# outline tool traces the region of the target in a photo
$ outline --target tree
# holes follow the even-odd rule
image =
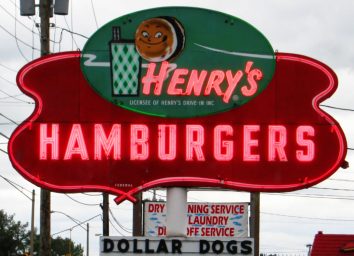
[[[0,256],[16,255],[20,254],[24,254],[26,251],[26,246],[29,242],[29,236],[30,232],[27,229],[28,223],[22,225],[20,221],[16,222],[14,219],[14,215],[10,215],[6,214],[3,210],[0,210]]]
[[[82,256],[84,251],[82,246],[80,245],[82,244],[76,244],[71,240],[68,238],[62,238],[59,236],[51,239],[51,255],[56,256],[63,256],[67,255],[74,256]],[[34,255],[39,255],[39,251],[40,235],[36,234],[34,242]]]
[[[27,231],[28,223],[23,224],[19,221],[16,222],[14,219],[14,215],[10,215],[6,214],[3,210],[0,210],[0,256],[19,255],[23,255],[29,252],[30,248],[30,231]],[[80,243],[76,245],[73,241],[68,238],[55,237],[57,238],[52,238],[52,256],[61,256],[70,254],[70,256],[83,256],[83,248]],[[40,239],[37,233],[34,238],[34,255],[39,255],[39,243]]]
[[[81,244],[75,245],[70,239],[66,238],[64,239],[60,237],[56,237],[58,238],[52,239],[52,255],[54,256],[67,255],[69,254],[73,256],[82,256],[83,254],[83,249],[81,246]]]

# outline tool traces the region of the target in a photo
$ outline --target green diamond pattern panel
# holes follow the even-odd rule
[[[134,44],[124,43],[116,43],[112,42],[111,45],[112,62],[111,65],[112,73],[112,77],[113,95],[138,95],[139,76],[140,64],[140,56],[137,51]]]

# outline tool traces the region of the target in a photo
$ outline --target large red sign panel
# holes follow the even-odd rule
[[[288,191],[312,186],[333,174],[343,163],[346,151],[346,142],[342,130],[335,120],[319,108],[319,103],[333,94],[337,86],[337,79],[333,71],[323,64],[307,57],[292,54],[278,53],[276,57],[276,70],[272,81],[261,94],[243,106],[223,113],[198,118],[164,118],[144,115],[118,107],[98,95],[86,81],[80,69],[80,51],[58,54],[36,60],[26,65],[18,74],[18,84],[22,90],[36,101],[36,108],[32,115],[16,129],[10,140],[9,153],[13,166],[28,180],[42,187],[59,192],[104,191],[118,195],[117,202],[127,199],[135,202],[134,194],[142,190],[157,186],[196,186],[219,187],[250,191]],[[193,104],[187,100],[182,104]]]

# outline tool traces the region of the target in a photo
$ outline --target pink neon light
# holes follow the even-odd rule
[[[232,160],[234,151],[234,142],[231,140],[222,140],[222,134],[224,134],[227,136],[232,136],[233,134],[233,130],[232,126],[228,125],[217,125],[214,129],[214,156],[216,160],[223,161],[228,161]]]
[[[31,127],[33,121],[35,121],[40,114],[43,106],[42,101],[39,95],[28,88],[23,81],[29,71],[37,66],[54,61],[72,58],[79,58],[81,53],[75,52],[62,54],[58,56],[52,55],[48,58],[28,64],[20,72],[17,78],[18,83],[26,93],[31,95],[37,102],[35,109],[28,121],[20,125],[14,132],[9,141],[9,155],[13,164],[24,177],[38,185],[51,190],[60,192],[95,191],[104,191],[121,196],[117,201],[128,199],[133,202],[135,201],[134,194],[149,187],[176,182],[182,182],[193,180],[194,177],[167,178],[162,180],[156,180],[133,189],[126,193],[120,190],[106,186],[90,185],[79,186],[75,185],[58,186],[50,183],[44,182],[37,177],[29,173],[17,160],[14,156],[14,143],[20,134]],[[334,133],[339,139],[339,152],[335,163],[322,175],[313,179],[308,183],[301,185],[298,183],[282,185],[277,186],[277,188],[286,191],[303,188],[316,183],[330,176],[340,165],[343,159],[344,152],[346,149],[346,145],[343,132],[334,119],[318,107],[318,102],[331,92],[336,85],[333,74],[324,66],[312,60],[305,59],[305,57],[297,56],[293,56],[289,54],[278,54],[277,59],[302,62],[312,66],[320,70],[326,74],[329,80],[329,84],[326,90],[316,96],[313,100],[313,107],[317,113],[332,123],[337,124],[332,127]],[[233,182],[223,181],[223,185],[226,185],[231,188],[249,188],[248,184]],[[252,188],[265,190],[274,191],[273,185],[258,185],[252,184]],[[201,177],[199,182],[213,184],[219,184],[220,180],[217,179],[212,181]]]
[[[52,136],[48,136],[48,129],[47,124],[40,124],[40,143],[39,159],[42,160],[47,160],[47,149],[48,145],[50,145],[52,150],[51,151],[51,160],[58,160],[59,158],[59,125],[57,124],[52,124],[51,127],[51,132]]]
[[[176,157],[176,128],[177,130],[176,125],[158,125],[158,155],[159,159],[164,160],[174,160]],[[169,139],[167,144],[166,135],[166,131],[167,127],[169,131],[168,134]],[[166,148],[168,143],[169,147],[168,148],[168,152],[166,152],[167,150]]]
[[[262,79],[263,75],[262,71],[258,69],[255,69],[251,70],[253,63],[252,61],[248,61],[246,65],[246,67],[245,71],[247,75],[247,80],[249,84],[247,87],[246,85],[241,88],[241,91],[244,96],[252,96],[257,92],[258,86],[256,81],[258,81]]]
[[[268,160],[271,161],[276,161],[277,155],[279,159],[279,160],[284,162],[288,160],[285,151],[284,147],[286,146],[287,142],[287,134],[286,127],[279,125],[270,125],[268,128],[269,133],[268,146]]]
[[[148,142],[149,138],[149,132],[148,127],[147,125],[137,124],[132,124],[131,127],[131,145],[130,160],[144,160],[148,159],[149,155],[149,146]]]
[[[95,140],[94,159],[97,160],[102,160],[102,148],[105,153],[106,158],[109,159],[112,150],[113,148],[113,159],[116,160],[120,160],[121,158],[121,125],[117,124],[113,125],[109,134],[108,138],[107,138],[104,130],[102,124],[96,124],[94,125],[95,135]]]
[[[198,75],[198,70],[192,70],[190,75],[186,90],[185,94],[187,95],[191,95],[193,91],[193,95],[198,96],[201,94],[202,87],[208,73],[206,70],[201,70],[199,76]]]
[[[156,67],[156,63],[149,63],[148,65],[148,69],[146,75],[142,78],[143,90],[143,94],[148,95],[150,94],[151,84],[155,83],[154,95],[161,95],[162,88],[164,80],[166,76],[168,67],[169,67],[169,63],[165,61],[163,62],[162,62],[160,70],[158,75],[155,76],[154,73]]]
[[[253,162],[259,162],[260,160],[260,156],[261,155],[252,153],[252,148],[258,148],[259,144],[259,140],[257,139],[252,139],[252,134],[254,134],[260,131],[260,126],[258,125],[245,125],[243,130],[244,134],[244,140],[243,155],[243,159],[244,161]]]
[[[168,87],[167,94],[172,95],[182,95],[183,93],[183,89],[179,88],[176,88],[176,86],[180,84],[184,84],[185,80],[182,76],[184,76],[188,74],[189,70],[187,69],[176,69],[171,79],[170,83]]]
[[[220,85],[223,81],[225,76],[224,72],[220,70],[213,70],[211,73],[205,89],[204,95],[210,95],[211,92],[214,88],[215,93],[219,96],[223,95],[223,93],[220,87]]]
[[[73,124],[70,135],[68,143],[64,157],[64,160],[68,160],[72,159],[73,155],[80,155],[81,159],[84,160],[89,160],[88,154],[87,150],[86,145],[80,124]]]
[[[17,160],[13,155],[13,143],[20,134],[24,131],[32,126],[32,122],[36,120],[41,113],[43,108],[43,102],[39,94],[30,89],[24,81],[26,76],[31,70],[47,63],[63,60],[76,58],[80,58],[81,54],[80,52],[72,52],[62,54],[64,53],[50,55],[50,56],[30,63],[25,66],[18,74],[17,78],[17,82],[27,94],[31,95],[31,96],[36,102],[35,108],[33,114],[28,118],[29,122],[25,122],[18,127],[10,138],[9,145],[9,155],[14,165],[19,172],[25,177],[32,182],[37,185],[54,191],[61,192],[65,191],[70,192],[84,191],[95,191],[100,192],[105,191],[109,193],[114,194],[120,195],[126,199],[135,202],[136,198],[128,193],[116,188],[112,188],[105,186],[90,185],[82,186],[83,185],[77,186],[72,185],[68,186],[59,186],[45,182],[41,180],[36,176],[31,175]]]
[[[229,85],[224,95],[223,100],[226,103],[228,103],[233,93],[241,79],[243,75],[243,72],[239,70],[239,71],[236,72],[235,76],[233,76],[231,70],[227,70],[226,73],[226,77]]]
[[[199,125],[186,125],[186,160],[189,161],[193,161],[194,154],[195,154],[197,161],[205,161],[205,157],[203,152],[202,147],[204,144],[204,130],[203,126]]]
[[[309,162],[313,160],[315,155],[315,145],[313,141],[309,139],[304,139],[305,135],[312,137],[316,136],[315,135],[315,130],[313,126],[299,126],[297,129],[296,134],[297,144],[300,146],[306,147],[306,150],[297,150],[296,153],[296,158],[300,161],[305,162]]]

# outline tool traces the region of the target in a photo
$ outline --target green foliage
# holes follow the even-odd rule
[[[19,221],[16,222],[14,219],[14,215],[10,215],[6,214],[3,210],[0,210],[0,256],[19,255],[23,255],[30,251],[30,231],[26,229],[28,228],[28,223],[23,224]],[[51,239],[51,246],[52,250],[51,255],[56,256],[68,255],[73,256],[83,256],[83,248],[80,243],[76,245],[73,241],[68,238],[55,237]],[[34,255],[39,255],[40,241],[40,237],[37,233],[34,238]]]
[[[51,254],[53,256],[61,256],[65,255],[76,256],[82,256],[84,251],[82,246],[80,245],[82,244],[76,244],[68,238],[63,238],[59,236],[51,239],[51,249],[52,247]],[[34,255],[39,255],[40,237],[39,235],[36,235],[34,241]]]
[[[29,233],[31,232],[27,231],[28,223],[22,225],[20,221],[16,222],[14,219],[14,215],[10,215],[6,214],[3,210],[0,210],[0,256],[4,256],[22,254],[26,252],[26,246],[29,242]]]

